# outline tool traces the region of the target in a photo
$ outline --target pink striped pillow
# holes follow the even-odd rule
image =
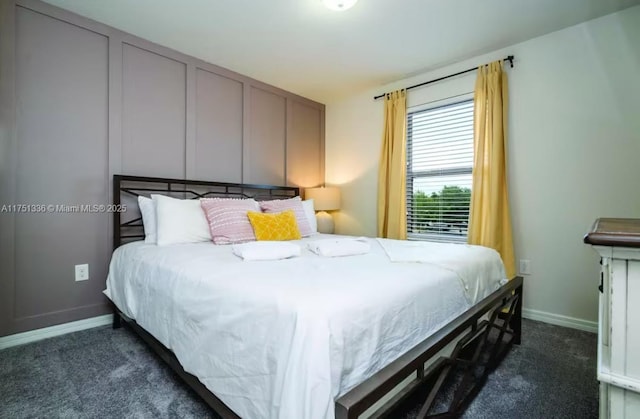
[[[310,224],[306,216],[304,208],[300,196],[288,199],[265,201],[261,201],[259,204],[263,212],[268,213],[276,213],[288,210],[293,210],[295,214],[298,226],[301,236],[306,237],[313,234]]]
[[[256,201],[252,199],[207,198],[201,200],[201,206],[207,219],[213,242],[216,244],[230,244],[254,241],[256,240],[254,232],[250,222],[247,216],[247,211],[260,211],[260,207]]]

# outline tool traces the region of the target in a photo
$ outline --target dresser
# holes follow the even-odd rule
[[[600,257],[601,265],[600,279],[597,375],[600,383],[600,418],[627,419],[640,418],[640,219],[599,218],[594,224],[590,232],[585,235],[584,242],[591,245]]]

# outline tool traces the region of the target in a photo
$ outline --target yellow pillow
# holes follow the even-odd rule
[[[297,223],[295,214],[293,210],[288,210],[278,213],[262,213],[249,211],[247,215],[252,226],[257,240],[260,241],[274,241],[293,240],[300,239],[301,235]]]

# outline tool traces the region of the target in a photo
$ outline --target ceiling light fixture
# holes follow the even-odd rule
[[[325,7],[331,10],[338,11],[343,11],[353,7],[358,0],[321,0]]]

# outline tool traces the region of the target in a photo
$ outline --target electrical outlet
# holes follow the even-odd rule
[[[531,275],[531,261],[526,259],[520,259],[519,264],[519,268],[520,274],[525,275]]]
[[[84,281],[89,279],[89,265],[87,264],[82,264],[80,265],[75,265],[75,281]]]

